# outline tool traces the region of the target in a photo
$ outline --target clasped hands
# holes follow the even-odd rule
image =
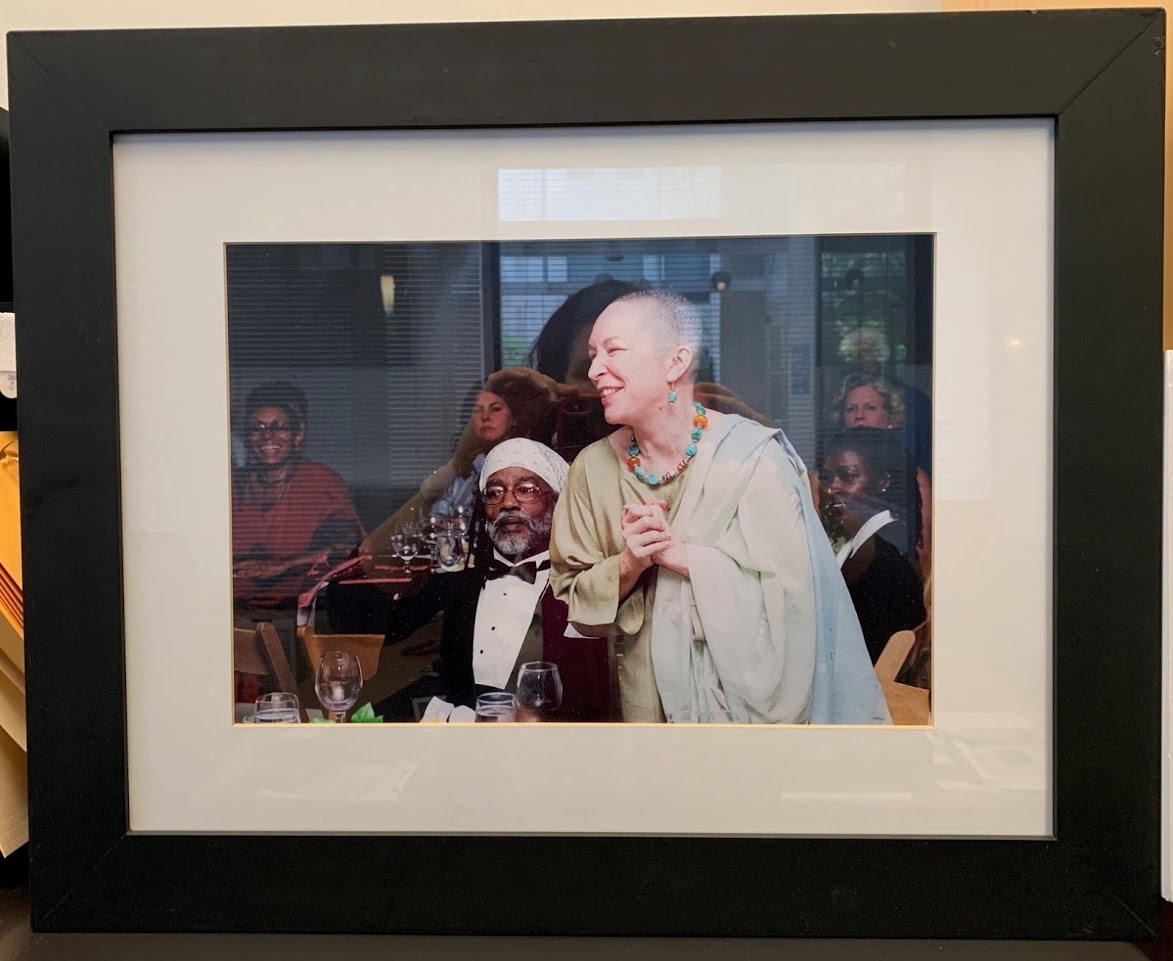
[[[642,504],[625,504],[622,511],[621,527],[627,551],[640,569],[646,569],[654,564],[668,568],[684,576],[688,577],[688,561],[686,545],[675,538],[666,519],[667,501],[654,498]]]

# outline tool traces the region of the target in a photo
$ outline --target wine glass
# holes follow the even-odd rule
[[[446,528],[448,523],[448,514],[434,508],[429,515],[427,527],[427,540],[434,545],[436,541]]]
[[[347,712],[357,701],[363,685],[362,671],[358,657],[351,652],[339,651],[327,651],[322,656],[317,668],[315,679],[316,693],[323,708],[339,723],[343,723]]]
[[[476,704],[476,722],[493,723],[514,722],[517,718],[518,701],[513,694],[505,692],[489,692],[478,696]]]
[[[276,692],[259,695],[255,703],[254,723],[300,723],[300,707],[298,698],[296,694],[283,692]]]
[[[463,505],[458,505],[452,518],[452,526],[461,538],[467,537],[471,526],[471,508]]]
[[[396,554],[403,562],[406,569],[410,568],[411,562],[419,553],[419,542],[416,534],[406,532],[393,536],[392,543]]]
[[[423,533],[425,525],[423,509],[417,506],[408,509],[401,526],[402,532],[406,535],[417,538]]]
[[[421,567],[431,568],[433,558],[432,549],[432,545],[428,543],[425,536],[422,532],[418,532],[410,538],[411,542],[411,549],[414,550],[414,561],[422,561]],[[407,565],[410,570],[412,563],[409,561]]]
[[[553,662],[526,662],[519,667],[517,678],[517,691],[518,715],[520,719],[542,721],[561,705],[563,693],[563,684],[557,667]]]
[[[436,559],[440,568],[446,571],[455,570],[461,563],[465,554],[463,541],[459,535],[449,532],[438,534],[436,542]]]

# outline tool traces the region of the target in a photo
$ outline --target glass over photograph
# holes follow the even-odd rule
[[[932,717],[932,479],[933,235],[919,234],[418,243],[244,243],[226,245],[232,465],[235,720],[239,723],[604,723],[929,725]]]

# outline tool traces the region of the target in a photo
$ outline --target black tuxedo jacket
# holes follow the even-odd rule
[[[443,612],[441,639],[441,680],[445,699],[454,704],[475,706],[476,695],[488,689],[476,686],[473,670],[473,639],[477,606],[485,580],[484,569],[473,568],[455,572],[431,575],[417,594],[391,603],[388,613],[385,643],[394,643],[405,639]],[[555,717],[559,720],[611,720],[609,673],[606,638],[566,638],[567,608],[547,586],[541,597],[543,634],[543,659],[557,663],[564,687],[563,705]]]

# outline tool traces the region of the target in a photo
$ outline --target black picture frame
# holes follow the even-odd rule
[[[28,709],[32,922],[36,931],[141,930],[630,935],[1103,938],[1152,938],[1157,925],[1160,821],[1162,372],[1161,335],[1164,14],[1156,9],[1114,11],[549,22],[390,26],[11,33],[9,39],[12,188],[20,377]],[[113,135],[135,132],[499,127],[1049,117],[1055,122],[1053,624],[1054,836],[1048,839],[916,840],[857,838],[163,836],[128,834],[112,161]],[[474,867],[490,858],[508,886],[493,885]],[[529,870],[553,856],[557,871]]]

